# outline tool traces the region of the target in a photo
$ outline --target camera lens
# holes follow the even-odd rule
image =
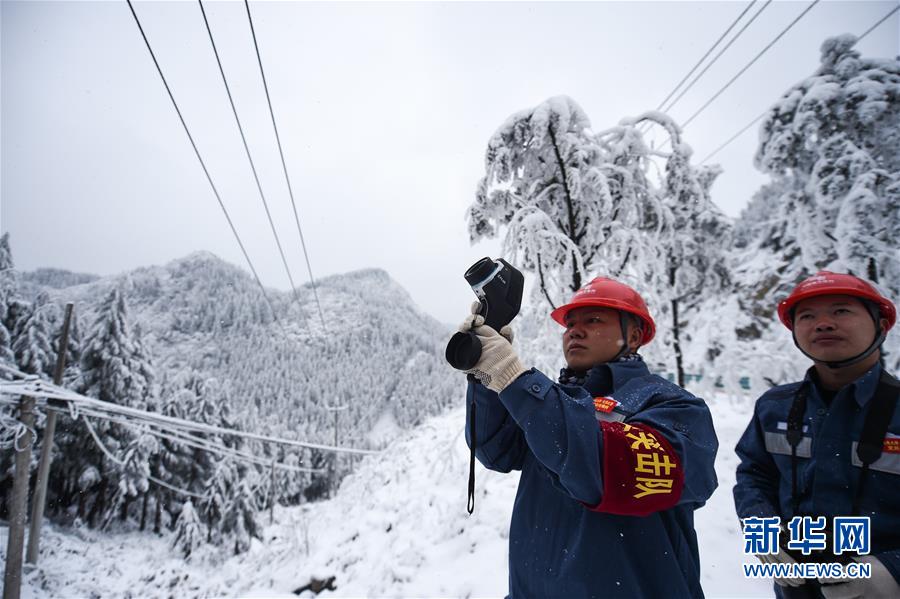
[[[485,257],[477,262],[467,270],[464,276],[465,280],[473,287],[481,283],[494,272],[496,265],[489,257]]]
[[[455,333],[451,338],[447,346],[445,353],[446,360],[455,368],[461,370],[468,370],[474,367],[478,362],[481,356],[482,348],[480,341],[474,333],[470,331],[465,333],[459,332]]]

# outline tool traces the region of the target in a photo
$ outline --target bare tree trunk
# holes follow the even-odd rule
[[[680,327],[678,319],[679,298],[676,297],[671,300],[673,340],[673,348],[675,353],[677,382],[679,386],[684,387],[685,381],[683,366],[683,357],[680,342]],[[669,281],[670,289],[674,289],[677,267],[671,266],[669,269]]]
[[[158,535],[161,534],[161,503],[160,494],[158,491],[155,495],[155,508],[154,525],[153,532]]]
[[[142,532],[146,529],[146,521],[148,505],[150,490],[144,493],[142,501],[142,507],[141,512],[140,525],[139,530]]]
[[[540,288],[552,309],[557,309],[550,297],[545,284],[544,276],[542,268],[541,259],[540,255],[538,253],[537,259],[537,263],[540,282]]]
[[[557,142],[555,133],[552,126],[548,126],[548,130],[550,135],[561,178],[562,185],[564,190],[567,210],[569,231],[567,232],[568,236],[577,247],[578,241],[576,232],[575,213],[575,207],[568,184],[568,181],[564,163]],[[576,291],[582,287],[581,275],[578,270],[576,257],[573,251],[573,267],[572,290]]]
[[[106,492],[108,484],[106,477],[102,477],[98,490],[97,496],[87,517],[88,524],[91,528],[95,527],[97,516],[105,512],[106,504]]]

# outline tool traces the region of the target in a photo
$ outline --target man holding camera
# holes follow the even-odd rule
[[[717,485],[714,464],[718,443],[706,403],[675,385],[650,373],[636,350],[654,337],[656,327],[641,296],[625,284],[599,276],[574,294],[571,302],[553,311],[550,317],[566,328],[561,338],[566,364],[557,383],[535,369],[524,368],[511,345],[512,333],[508,325],[498,332],[484,324],[483,316],[472,314],[459,329],[476,333],[482,347],[481,358],[469,372],[467,441],[484,467],[501,472],[522,470],[510,528],[509,573],[510,597],[702,597],[700,566],[692,513],[710,497]]]
[[[823,541],[817,553],[796,551],[786,529],[781,530],[777,552],[758,556],[762,562],[791,566],[798,561],[825,563],[856,561],[870,564],[871,577],[856,579],[833,579],[775,578],[775,596],[836,599],[900,597],[900,460],[900,409],[896,409],[900,384],[880,365],[880,347],[896,319],[896,307],[869,283],[852,275],[822,271],[800,283],[776,309],[781,322],[791,331],[795,346],[814,363],[802,381],[772,388],[756,401],[754,416],[736,448],[740,460],[733,494],[739,518],[779,518],[782,526],[799,516],[792,533],[801,531],[802,517],[815,517]],[[832,551],[838,525],[834,519],[869,517],[870,546],[860,555]]]

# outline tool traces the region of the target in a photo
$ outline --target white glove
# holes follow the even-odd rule
[[[483,316],[477,314],[481,307],[480,301],[476,300],[470,307],[471,313],[463,322],[459,327],[459,331],[465,333],[476,327],[482,326],[485,322]],[[514,334],[510,325],[505,325],[499,330],[499,334],[505,338],[510,344],[513,342]]]
[[[827,599],[853,599],[857,598],[874,599],[888,599],[900,597],[900,585],[879,559],[875,556],[867,555],[854,558],[854,561],[871,564],[871,577],[858,579],[843,579],[823,578],[819,579],[823,596]]]
[[[755,556],[764,564],[776,564],[780,563],[789,564],[797,564],[796,560],[785,551],[779,548],[778,554],[759,554]],[[775,583],[782,587],[797,587],[805,584],[805,579],[801,578],[774,578]]]
[[[473,369],[465,372],[472,374],[490,389],[498,393],[502,392],[510,383],[527,370],[519,360],[509,341],[492,328],[485,325],[476,327],[474,331],[482,345],[482,351],[480,359]]]

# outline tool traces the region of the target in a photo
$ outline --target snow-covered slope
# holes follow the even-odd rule
[[[378,455],[363,459],[332,500],[275,510],[275,523],[265,527],[263,541],[255,541],[247,553],[231,557],[227,549],[202,546],[185,564],[170,546],[170,538],[126,533],[107,535],[85,530],[50,527],[44,536],[40,569],[27,575],[24,597],[63,596],[290,596],[314,580],[334,579],[335,591],[324,590],[319,597],[436,597],[503,596],[507,588],[507,538],[509,521],[518,475],[503,475],[476,468],[477,497],[474,515],[466,515],[466,486],[469,454],[462,433],[464,414],[462,408],[431,418]],[[742,543],[731,498],[736,460],[732,449],[750,416],[753,402],[744,398],[716,397],[710,402],[721,444],[717,465],[720,486],[707,506],[697,512],[704,588],[708,597],[762,597],[772,595],[768,583],[743,579],[740,567]],[[310,590],[300,596],[313,597]]]

